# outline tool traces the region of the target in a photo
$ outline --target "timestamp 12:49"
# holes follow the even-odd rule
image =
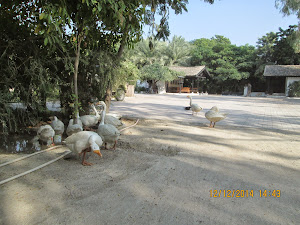
[[[215,189],[213,190],[209,190],[210,194],[210,197],[218,198],[222,197],[227,198],[233,198],[233,197],[237,198],[241,198],[254,197],[255,193],[253,190],[244,190],[236,189],[238,190],[232,189],[234,190],[227,189],[229,190],[223,189],[224,190],[220,189],[220,190]],[[279,198],[281,195],[281,191],[279,190],[258,190],[258,196],[261,197],[274,197]]]

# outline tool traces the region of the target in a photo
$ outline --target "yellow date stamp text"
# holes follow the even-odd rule
[[[255,191],[252,189],[249,190],[245,189],[227,189],[229,190],[223,189],[211,189],[210,191],[209,189],[210,197],[217,198],[222,198],[220,197],[227,198],[248,198],[256,196],[261,197],[272,197],[279,198],[281,195],[281,191],[279,190],[261,190]]]

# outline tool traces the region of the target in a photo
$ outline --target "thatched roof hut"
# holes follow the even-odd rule
[[[267,79],[267,91],[269,94],[278,93],[284,93],[288,97],[289,85],[295,81],[300,81],[300,65],[266,65],[265,67],[264,74],[263,74]]]
[[[264,72],[264,76],[271,76],[288,77],[300,77],[300,65],[266,65],[265,68]]]
[[[206,66],[196,66],[192,67],[174,66],[170,66],[169,69],[179,72],[182,72],[186,75],[184,76],[199,77],[204,77],[206,78],[210,76],[209,72],[207,71]]]
[[[200,87],[199,85],[201,79],[205,79],[209,77],[210,75],[208,71],[205,66],[184,67],[182,66],[170,66],[169,69],[179,72],[183,72],[184,73],[184,77],[175,80],[170,82],[167,82],[167,89],[166,87],[167,92],[181,92],[188,92],[186,93],[194,92],[198,92]],[[203,91],[203,83],[201,88]]]

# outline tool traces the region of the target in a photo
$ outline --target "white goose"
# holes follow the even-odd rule
[[[111,115],[105,115],[104,123],[106,124],[110,124],[116,127],[122,126],[123,124],[121,120]]]
[[[124,125],[120,119],[122,117],[116,114],[110,114],[112,115],[105,114],[104,124],[105,123],[106,124],[110,124],[116,127],[120,127],[120,126]],[[99,103],[98,101],[97,105],[101,105],[100,101]],[[100,119],[103,117],[100,115],[101,118]]]
[[[192,97],[189,95],[186,97],[190,98],[190,106],[192,111],[192,115],[194,115],[195,112],[196,114],[197,116],[197,113],[201,111],[203,109],[197,104],[192,104]]]
[[[80,117],[81,120],[83,125],[85,128],[88,127],[94,126],[98,124],[100,117],[100,115],[96,109],[94,105],[95,104],[91,104],[92,109],[95,111],[96,115],[85,115]]]
[[[97,133],[102,137],[103,141],[105,144],[105,149],[107,149],[107,143],[114,143],[113,149],[117,148],[116,147],[117,140],[118,140],[120,135],[120,131],[114,126],[110,124],[104,124],[104,120],[106,112],[106,106],[105,102],[101,101],[100,102],[100,103],[104,108],[102,112],[101,119],[101,121],[98,127]]]
[[[82,128],[83,126],[83,124],[79,115],[79,113],[76,114],[77,124],[80,125]],[[69,124],[71,120],[72,124],[74,124],[74,120],[72,119],[70,119]]]
[[[62,135],[64,131],[64,123],[55,116],[51,116],[50,118],[52,122],[50,123],[52,124],[50,124],[53,129],[54,129],[55,133],[55,135]]]
[[[225,113],[220,113],[218,108],[217,106],[213,106],[210,110],[205,113],[205,117],[210,121],[210,127],[214,127],[215,127],[215,123],[220,121],[226,118],[227,114]],[[213,122],[213,126],[212,125]]]
[[[80,118],[78,113],[76,114],[77,120],[77,124],[74,124],[74,120],[72,119],[69,120],[69,122],[66,132],[68,136],[69,136],[75,133],[79,132],[83,130],[82,126],[82,122]]]
[[[37,132],[37,136],[36,137],[43,142],[46,142],[47,144],[47,146],[54,145],[53,138],[55,134],[55,132],[53,128],[49,125],[42,125],[44,126],[40,126]]]
[[[100,151],[100,147],[103,143],[102,139],[97,133],[90,131],[80,131],[80,132],[72,134],[72,135],[66,138],[64,142],[71,151],[77,154],[82,154],[83,152],[82,161],[82,165],[87,166],[91,166],[92,164],[85,161],[85,156],[86,152],[88,152],[92,151],[96,154],[102,157],[102,155]]]

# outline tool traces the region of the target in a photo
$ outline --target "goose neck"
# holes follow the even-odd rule
[[[96,115],[96,117],[98,117],[99,119],[100,116],[97,110],[94,105],[92,105],[92,109],[93,109]]]
[[[104,121],[106,113],[106,105],[104,104],[102,104],[104,108],[101,114],[101,120],[100,124],[103,125],[104,125]]]

